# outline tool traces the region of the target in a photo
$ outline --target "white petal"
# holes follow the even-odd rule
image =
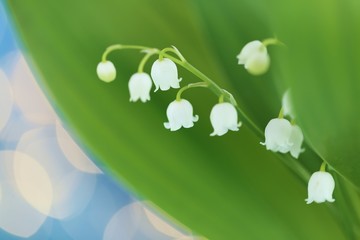
[[[282,104],[283,112],[285,116],[290,116],[293,120],[295,117],[295,115],[293,110],[293,106],[291,100],[291,93],[289,88],[284,94],[282,98]]]
[[[227,133],[229,131],[227,130],[237,131],[239,130],[238,125],[239,127],[237,112],[235,108],[232,104],[228,103],[224,102],[226,103],[219,103],[214,106],[211,111],[210,116],[210,120],[212,125],[214,129],[213,133],[209,135],[214,136],[216,135],[221,136]]]
[[[290,141],[290,136],[292,131],[292,127],[289,121],[285,119],[282,119],[277,118],[270,120],[265,129],[265,143],[267,150],[271,150],[271,151],[284,153],[289,152],[293,144]]]
[[[152,81],[150,77],[147,73],[136,73],[131,76],[131,77],[128,84],[130,95],[130,100],[131,102],[135,102],[140,99],[143,102],[150,100],[150,92],[152,85]]]
[[[304,138],[300,127],[296,125],[292,125],[292,130],[289,141],[293,144],[290,150],[290,154],[295,158],[298,158],[300,153],[304,150],[301,147]]]
[[[151,76],[153,80],[156,87],[156,92],[159,87],[163,92],[169,89],[170,89],[170,87],[174,88],[178,88],[180,87],[179,83],[181,79],[178,79],[178,73],[176,64],[171,60],[167,58],[163,58],[165,59],[159,60],[159,59],[154,62],[151,69]]]
[[[164,122],[164,126],[166,129],[170,129],[171,127],[170,128],[170,123],[168,122]]]
[[[238,60],[238,64],[245,64],[249,58],[250,57],[255,53],[259,51],[260,48],[265,47],[260,41],[256,40],[250,42],[245,45],[237,56]]]
[[[100,62],[97,66],[97,74],[99,78],[100,79],[105,82],[109,82],[113,81],[116,77],[116,71],[115,67],[113,63],[109,61],[104,61],[106,62]]]
[[[181,128],[181,127],[188,128],[192,127],[194,124],[192,123],[198,121],[198,116],[193,116],[193,108],[190,102],[184,99],[179,100],[181,101],[174,100],[176,101],[171,102],[168,107],[166,112],[169,122],[165,123],[164,124],[165,128],[172,130],[170,131],[175,131]]]

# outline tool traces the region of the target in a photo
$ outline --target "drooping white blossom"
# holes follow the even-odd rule
[[[97,74],[100,80],[101,80],[105,82],[109,82],[113,81],[116,77],[116,69],[114,65],[111,61],[101,61],[97,66]]]
[[[171,88],[178,88],[180,87],[179,82],[182,80],[178,78],[178,73],[176,64],[171,60],[167,58],[163,58],[162,60],[159,59],[154,62],[151,69],[151,76],[154,82],[156,88],[155,90],[156,92],[159,88],[163,91],[165,91]]]
[[[261,142],[261,144],[266,146],[266,149],[275,152],[287,153],[289,152],[294,158],[298,158],[300,154],[304,151],[301,147],[304,138],[300,127],[296,125],[292,125],[287,119],[281,118],[277,118],[270,120],[265,129],[265,142]]]
[[[181,128],[181,127],[188,128],[192,127],[194,124],[194,122],[197,122],[199,118],[197,115],[193,116],[193,108],[190,102],[184,99],[180,99],[182,100],[176,100],[170,103],[168,107],[166,112],[168,120],[168,122],[165,122],[164,125],[166,129],[170,129],[171,131],[175,131]]]
[[[152,85],[152,81],[150,77],[147,73],[136,73],[131,76],[131,77],[128,84],[130,95],[130,102],[135,102],[139,100],[139,99],[143,102],[150,100],[150,92]]]
[[[241,122],[238,122],[238,117],[237,112],[235,108],[232,104],[225,102],[221,103],[219,103],[214,106],[211,111],[210,116],[210,120],[214,130],[210,135],[211,136],[221,136],[227,133],[228,131],[229,130],[234,131],[238,131],[240,126],[241,126]]]
[[[295,116],[292,103],[291,100],[291,92],[289,88],[283,95],[282,100],[282,104],[283,114],[292,118],[293,120],[295,117]]]
[[[289,152],[294,143],[290,142],[290,137],[292,132],[292,128],[291,123],[286,119],[281,118],[276,118],[271,120],[270,120],[265,129],[265,142],[260,144],[267,146],[266,147],[266,149],[274,152],[278,152],[285,153]]]
[[[266,46],[260,41],[256,40],[250,42],[245,45],[237,56],[238,60],[238,64],[243,65],[244,65],[245,69],[251,74],[256,75],[260,75],[265,73],[269,69],[270,63],[270,59]]]
[[[305,200],[307,204],[314,202],[318,203],[322,203],[326,201],[330,202],[334,202],[335,200],[332,196],[335,186],[335,182],[331,174],[327,172],[322,171],[318,171],[318,172],[313,173],[309,181],[308,186],[308,198],[306,199]]]

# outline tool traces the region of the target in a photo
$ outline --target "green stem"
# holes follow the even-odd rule
[[[189,88],[204,87],[208,87],[208,84],[203,82],[199,82],[197,83],[193,83],[189,84],[186,86],[181,88],[178,92],[176,96],[176,100],[179,101],[181,100],[181,94],[186,90],[191,89]]]
[[[219,103],[223,103],[224,101],[224,95],[223,94],[219,96]]]
[[[323,162],[321,165],[320,170],[321,172],[325,172],[326,170],[326,162]]]
[[[158,51],[155,51],[158,49],[151,51],[150,51],[143,57],[139,65],[138,70],[139,73],[142,73],[145,65],[147,61],[148,61],[151,56],[153,56],[153,55],[158,53]]]
[[[238,112],[240,117],[245,124],[257,134],[260,138],[264,138],[263,131],[258,128],[255,123],[250,120],[250,119],[242,110],[237,104],[236,101],[232,95],[232,94],[218,86],[215,82],[208,77],[192,65],[186,61],[184,62],[168,54],[164,53],[163,56],[169,58],[180,66],[187,70],[199,78],[199,79],[208,84],[208,88],[217,96],[219,97],[224,94],[224,99],[230,102],[234,105]]]
[[[165,56],[167,52],[171,52],[174,53],[179,57],[182,62],[186,62],[186,60],[180,52],[176,47],[172,46],[172,48],[169,47],[167,48],[162,49],[159,54],[159,60],[162,60],[164,56]]]
[[[281,108],[278,116],[279,119],[283,119],[284,117],[284,113],[282,112],[284,112],[283,109],[284,108]]]
[[[114,45],[107,48],[102,57],[102,60],[106,62],[106,58],[109,53],[115,50],[128,49],[132,49],[147,50],[154,49],[154,52],[159,54],[159,60],[161,56],[170,59],[177,64],[190,72],[196,76],[201,80],[206,83],[208,88],[217,96],[219,97],[222,95],[224,96],[224,100],[226,100],[233,104],[237,110],[241,119],[259,138],[263,139],[264,135],[263,131],[259,129],[255,123],[246,115],[238,105],[232,94],[218,86],[216,83],[188,62],[185,59],[177,49],[170,48],[166,48],[161,51],[160,50],[148,47],[133,45]],[[306,182],[310,176],[309,172],[305,169],[303,165],[296,161],[289,161],[289,157],[283,155],[275,154],[280,158],[284,164],[294,172],[298,174],[302,180]],[[181,60],[165,52],[169,51],[176,54]],[[265,44],[271,44],[270,40],[265,40]]]
[[[154,49],[148,47],[136,45],[127,45],[115,44],[117,45],[112,45],[108,47],[105,51],[102,56],[102,62],[105,62],[108,54],[115,50],[132,49],[145,50]]]
[[[276,38],[269,38],[262,41],[262,42],[265,47],[269,46],[270,45],[281,45],[285,46],[285,44],[280,41]]]
[[[208,88],[216,95],[219,97],[221,95],[227,96],[227,100],[233,104],[237,110],[241,119],[260,139],[264,139],[264,134],[262,130],[260,130],[254,122],[250,120],[250,119],[242,110],[237,104],[232,94],[225,90],[221,88],[213,81],[208,77],[196,68],[189,63],[187,61],[183,62],[177,59],[172,56],[165,53],[164,56],[170,59],[176,63],[180,66],[192,73],[196,76],[203,81],[208,84]],[[285,165],[294,172],[298,174],[301,179],[305,182],[309,179],[310,175],[309,171],[302,165],[297,161],[289,161],[289,156],[276,154],[276,156],[280,158]]]

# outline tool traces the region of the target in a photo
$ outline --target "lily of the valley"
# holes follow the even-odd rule
[[[169,90],[171,88],[178,88],[180,87],[179,82],[182,80],[178,78],[178,73],[176,64],[171,60],[167,58],[162,58],[164,59],[159,59],[154,62],[151,69],[151,76],[154,82],[156,88],[155,90],[156,92],[159,88],[163,91]]]
[[[128,84],[130,95],[130,100],[131,102],[135,102],[139,100],[139,99],[143,102],[150,100],[150,92],[152,85],[152,81],[150,77],[147,73],[136,73],[131,76],[131,77]]]
[[[227,133],[228,131],[229,130],[234,131],[238,131],[240,126],[241,126],[241,122],[238,122],[238,117],[237,112],[235,108],[232,104],[225,102],[221,103],[219,103],[214,106],[211,111],[210,116],[210,120],[214,130],[210,135],[211,136],[221,136]]]
[[[109,82],[113,81],[116,77],[116,69],[114,65],[111,61],[102,61],[97,65],[97,69],[96,69],[99,79],[105,82]]]
[[[197,115],[193,116],[193,108],[190,102],[184,99],[179,99],[181,100],[176,100],[170,103],[168,107],[166,112],[168,120],[169,121],[164,123],[165,128],[171,130],[171,131],[175,131],[181,128],[181,127],[188,128],[192,127],[194,124],[194,122],[197,122],[199,118]]]
[[[303,140],[303,135],[301,130],[299,126],[291,124],[287,119],[281,118],[277,118],[270,120],[265,129],[265,142],[260,143],[266,146],[266,149],[275,152],[287,153],[288,151],[294,158],[298,158],[300,153],[304,150],[301,147]]]
[[[313,173],[309,181],[308,186],[308,198],[306,199],[305,200],[307,204],[314,202],[318,203],[322,203],[326,201],[330,202],[334,202],[335,200],[332,196],[335,186],[335,182],[331,174],[327,172],[323,171],[319,171],[314,173]]]
[[[269,69],[270,63],[270,59],[266,46],[260,41],[256,40],[250,42],[245,45],[237,56],[238,60],[238,64],[243,65],[244,65],[245,69],[251,74],[256,75],[260,75],[265,73]]]

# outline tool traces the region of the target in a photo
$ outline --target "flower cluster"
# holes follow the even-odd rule
[[[145,102],[150,100],[150,93],[152,86],[153,81],[156,88],[155,91],[159,89],[163,91],[169,90],[171,88],[178,88],[180,87],[179,83],[182,78],[178,79],[178,75],[177,68],[175,63],[169,59],[165,58],[154,61],[151,70],[151,78],[148,74],[141,71],[133,74],[129,81],[130,102],[135,102],[139,100]],[[97,69],[98,78],[105,82],[111,82],[115,79],[116,75],[116,69],[112,62],[108,61],[103,61],[98,64]]]
[[[168,121],[164,123],[164,127],[172,131],[176,131],[182,128],[191,128],[199,119],[199,115],[194,115],[193,106],[188,100],[182,98],[181,95],[187,89],[198,87],[204,87],[208,88],[218,96],[219,102],[213,106],[210,115],[210,121],[214,131],[209,136],[221,136],[225,134],[229,131],[238,131],[241,124],[238,120],[238,110],[246,119],[246,115],[238,108],[235,100],[229,92],[221,88],[214,82],[191,65],[186,61],[177,48],[165,48],[161,50],[139,46],[131,45],[113,45],[106,50],[101,61],[97,67],[97,74],[100,79],[105,82],[112,82],[116,77],[116,69],[113,63],[105,59],[107,54],[114,50],[127,49],[139,49],[146,54],[139,64],[138,71],[131,76],[128,84],[131,102],[141,101],[146,102],[150,100],[150,93],[153,83],[155,86],[155,93],[159,90],[166,91],[172,88],[179,89],[176,96],[176,99],[169,104],[166,111]],[[270,120],[264,130],[265,141],[260,143],[268,150],[285,154],[289,152],[292,157],[297,159],[304,150],[302,146],[304,138],[301,128],[295,124],[295,119],[296,115],[291,100],[291,93],[288,89],[284,94],[282,100],[282,106],[278,117]],[[281,43],[276,39],[267,39],[261,42],[257,40],[252,41],[245,45],[237,56],[238,60],[238,64],[244,65],[245,69],[252,75],[261,75],[268,71],[270,64],[270,59],[267,48],[268,45]],[[336,183],[330,173],[325,172],[326,163],[323,163],[319,171],[314,173],[311,177],[308,184],[308,198],[306,199],[307,205],[313,202],[320,203],[327,201],[333,202],[332,194]],[[202,82],[194,83],[188,85],[180,88],[180,83],[182,79],[178,77],[178,73],[177,64],[191,72],[202,80]],[[144,66],[150,57],[155,54],[159,54],[159,58],[152,64],[150,75],[143,71]],[[167,52],[177,55],[175,57]]]
[[[143,58],[146,59],[140,64],[138,72],[132,75],[128,83],[130,95],[130,101],[135,102],[139,100],[146,102],[150,100],[150,93],[153,83],[155,86],[155,92],[159,90],[166,91],[172,88],[176,89],[180,88],[180,83],[182,79],[178,77],[178,70],[176,65],[171,56],[165,58],[159,51],[159,58],[152,65],[150,75],[143,71],[143,66],[148,58],[157,51],[146,51],[147,55]],[[198,115],[193,116],[193,108],[191,103],[187,100],[181,98],[181,93],[186,90],[193,87],[208,87],[208,82],[200,83],[191,84],[180,89],[175,100],[169,104],[166,113],[168,120],[163,126],[171,131],[176,131],[182,128],[191,128],[199,119]],[[212,108],[210,115],[210,120],[214,130],[210,135],[213,136],[221,136],[225,134],[229,131],[238,131],[241,124],[238,120],[237,110],[233,104],[228,102],[224,102],[224,95],[230,95],[226,90],[220,90],[219,103]],[[105,59],[97,65],[97,73],[99,78],[105,82],[110,82],[114,80],[116,76],[116,69],[113,63]],[[185,60],[176,48],[168,50],[176,52],[183,63]]]

